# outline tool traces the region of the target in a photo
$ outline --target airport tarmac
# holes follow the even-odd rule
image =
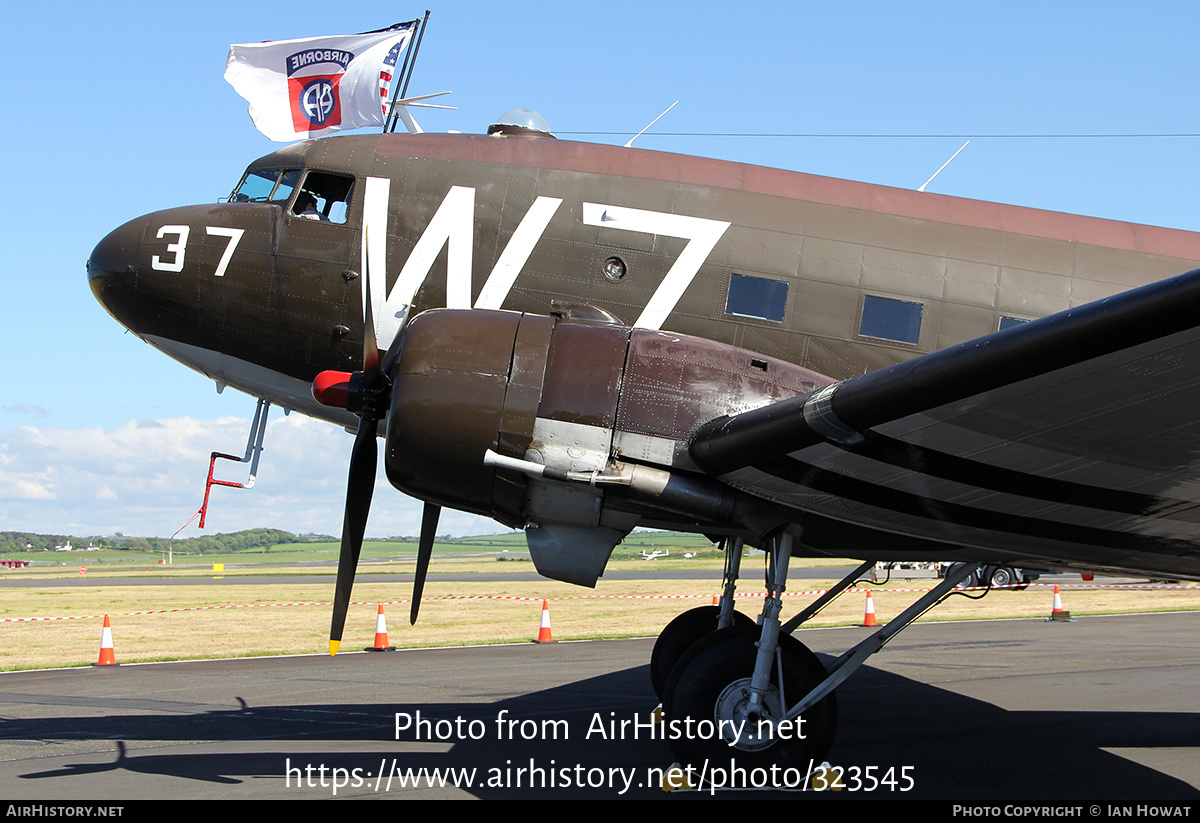
[[[655,779],[672,761],[667,743],[650,737],[645,718],[655,704],[647,667],[653,640],[632,640],[161,664],[0,674],[0,796],[7,800],[306,799],[338,797],[453,798],[706,797],[694,791],[664,795]],[[1197,802],[1200,796],[1200,613],[1087,617],[1071,624],[1028,620],[914,625],[838,690],[841,725],[830,761],[860,779],[893,777],[893,785],[820,795],[825,800],[929,798],[971,802],[1049,800],[1096,802],[1121,799]],[[804,630],[798,635],[826,660],[866,635],[862,628]],[[399,786],[401,774],[455,769],[445,787]]]

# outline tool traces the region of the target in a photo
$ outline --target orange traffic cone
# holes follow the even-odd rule
[[[393,651],[397,648],[393,646],[389,646],[383,603],[378,605],[374,646],[364,650],[370,652]]]
[[[865,611],[863,627],[875,627],[878,625],[876,619],[875,611],[871,592],[867,590]]]
[[[115,666],[120,665],[116,662],[114,652],[110,620],[108,615],[105,615],[103,623],[101,645],[99,659],[95,666]]]
[[[719,598],[717,595],[713,595],[712,600],[712,605],[714,606],[718,606],[719,604]]]
[[[557,642],[552,639],[551,625],[547,600],[543,600],[539,632],[536,643],[550,643]]]
[[[1058,584],[1054,584],[1054,588],[1052,610],[1050,617],[1046,618],[1047,622],[1055,621],[1074,622],[1070,615],[1069,611],[1063,609],[1062,601]]]

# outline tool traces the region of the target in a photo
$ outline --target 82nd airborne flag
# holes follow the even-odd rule
[[[337,131],[368,126],[382,126],[396,63],[416,27],[414,21],[367,34],[310,38],[231,46],[224,78],[250,103],[248,111],[257,129],[274,141],[304,140]]]

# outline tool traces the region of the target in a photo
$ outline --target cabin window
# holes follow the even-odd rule
[[[787,282],[734,273],[730,277],[726,309],[726,314],[763,319],[780,323],[784,320],[787,298],[788,286]]]
[[[311,219],[342,224],[346,222],[354,181],[353,176],[317,171],[309,171],[305,177],[293,207],[294,213]]]
[[[999,321],[998,327],[998,331],[1003,331],[1007,329],[1027,323],[1030,320],[1007,316],[1002,316]]]
[[[865,296],[859,333],[865,336],[913,344],[918,343],[923,309],[923,304],[883,297],[869,295]]]
[[[300,170],[262,170],[247,172],[230,198],[230,202],[284,202],[288,200],[301,174]]]

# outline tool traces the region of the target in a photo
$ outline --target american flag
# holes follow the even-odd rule
[[[381,100],[384,115],[387,115],[387,107],[391,84],[399,56],[407,42],[407,41],[394,44],[383,61],[380,72],[379,81]]]

